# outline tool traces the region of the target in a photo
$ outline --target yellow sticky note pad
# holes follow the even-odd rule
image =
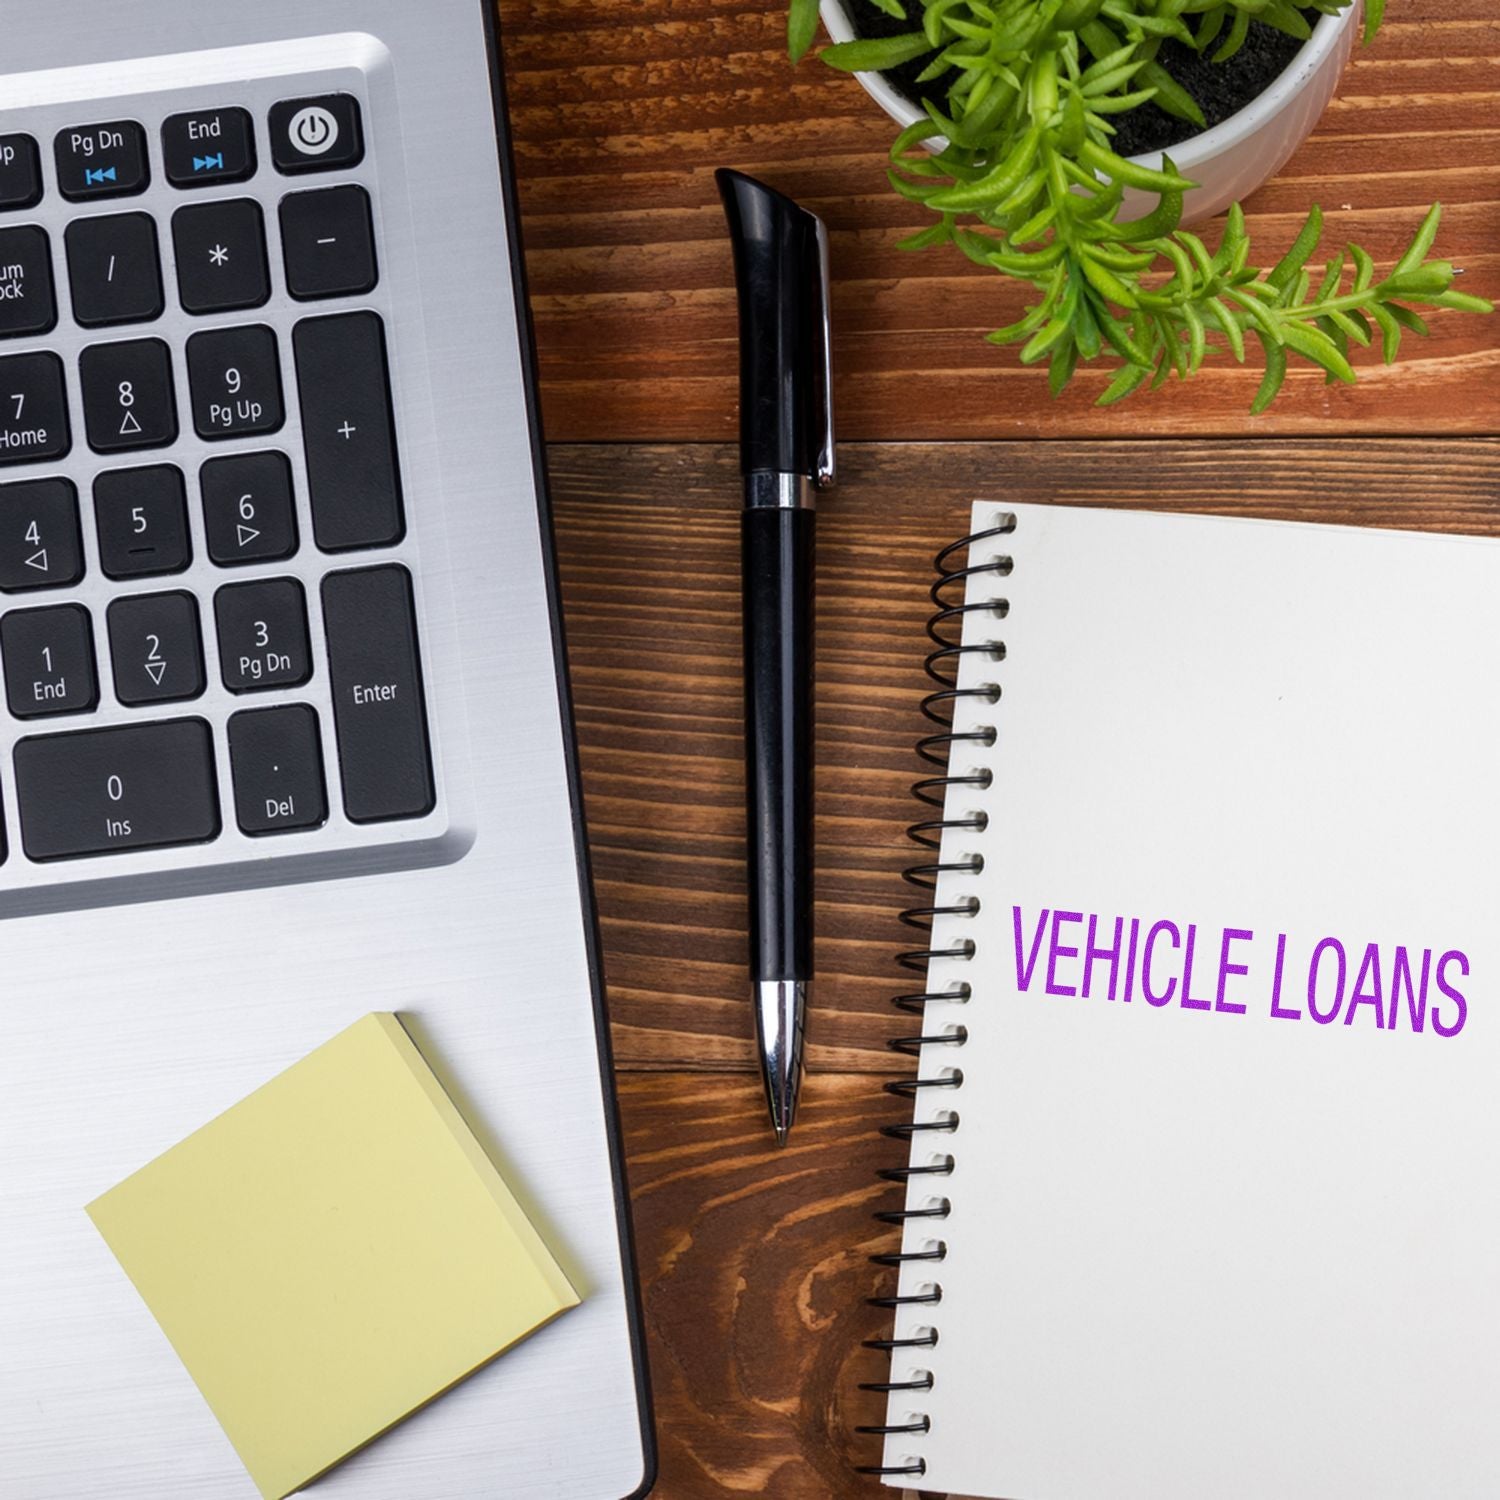
[[[89,1214],[163,1329],[267,1500],[291,1494],[580,1299],[395,1015],[368,1015],[88,1206]]]

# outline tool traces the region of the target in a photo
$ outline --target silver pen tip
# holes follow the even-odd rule
[[[803,1072],[803,1039],[807,986],[803,980],[756,981],[754,991],[757,1032],[771,1122],[779,1145],[786,1145],[795,1116]]]

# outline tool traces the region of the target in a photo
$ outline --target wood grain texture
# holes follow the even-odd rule
[[[883,1379],[888,1357],[862,1348],[862,1340],[883,1335],[890,1314],[866,1306],[864,1298],[889,1289],[890,1273],[869,1265],[868,1254],[896,1248],[897,1235],[870,1218],[876,1208],[899,1206],[899,1189],[876,1181],[875,1169],[899,1160],[900,1148],[877,1132],[900,1112],[866,1077],[826,1076],[812,1081],[792,1143],[780,1152],[770,1144],[763,1097],[750,1077],[683,1074],[622,1075],[621,1094],[656,1405],[661,1468],[657,1500],[724,1500],[763,1496],[778,1500],[874,1500],[882,1486],[853,1472],[855,1464],[878,1462],[879,1439],[855,1436],[855,1426],[883,1421],[884,1399],[858,1390],[859,1382]]]
[[[964,532],[973,497],[1200,510],[1304,520],[1500,532],[1500,441],[1320,442],[1041,443],[845,446],[842,483],[819,503],[817,983],[809,1032],[811,1065],[822,1071],[889,1071],[895,953],[909,934],[896,922],[906,891],[898,875],[913,853],[901,831],[915,811],[906,789],[920,769],[912,748],[924,725],[919,713],[931,555]],[[551,450],[566,621],[618,1059],[629,1068],[752,1068],[746,984],[737,457],[732,446],[562,447]]]
[[[1318,371],[1300,370],[1268,418],[1247,416],[1259,372],[1215,363],[1188,390],[1175,387],[1102,413],[1091,405],[1108,377],[1090,371],[1054,404],[1041,377],[980,337],[1019,316],[1023,291],[948,249],[911,256],[895,244],[928,221],[884,183],[890,124],[853,81],[811,61],[793,71],[785,59],[783,0],[500,0],[547,424],[552,440],[727,440],[735,419],[735,334],[730,261],[711,172],[727,164],[764,176],[824,216],[833,235],[839,424],[848,439],[909,439],[1308,433],[1493,433],[1500,430],[1500,320],[1439,315],[1435,334],[1392,371],[1371,364],[1359,388],[1327,388]],[[1393,0],[1377,44],[1359,52],[1317,134],[1249,205],[1252,234],[1265,264],[1281,254],[1313,201],[1328,211],[1331,243],[1356,238],[1389,265],[1435,196],[1448,206],[1441,251],[1467,269],[1466,289],[1500,299],[1500,20],[1492,0]]]

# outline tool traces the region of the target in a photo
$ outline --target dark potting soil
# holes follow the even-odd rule
[[[1268,88],[1290,64],[1304,43],[1262,23],[1252,21],[1247,39],[1237,54],[1221,64],[1212,62],[1212,47],[1203,55],[1177,41],[1167,40],[1158,53],[1158,61],[1195,98],[1210,128],[1231,117]],[[1197,126],[1167,114],[1151,102],[1125,115],[1111,118],[1118,132],[1110,147],[1123,157],[1168,150],[1200,132]],[[915,23],[891,17],[860,0],[852,0],[851,15],[860,34],[868,36],[896,35],[915,30]],[[932,100],[941,109],[944,103],[942,92],[951,73],[933,85],[918,86],[916,80],[930,59],[924,57],[885,72],[888,79],[908,98],[920,104],[924,90],[935,87]],[[909,2],[909,13],[919,18],[920,5]],[[1320,17],[1314,12],[1307,14],[1311,24]]]

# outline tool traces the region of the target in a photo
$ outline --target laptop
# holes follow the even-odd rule
[[[317,1482],[327,1500],[640,1496],[654,1472],[647,1387],[570,722],[494,18],[483,0],[153,0],[150,6],[71,0],[12,7],[0,56],[0,1003],[0,1491],[9,1500],[247,1497],[254,1489],[204,1402],[85,1214],[84,1205],[368,1011],[399,1011],[581,1294],[582,1304]]]

